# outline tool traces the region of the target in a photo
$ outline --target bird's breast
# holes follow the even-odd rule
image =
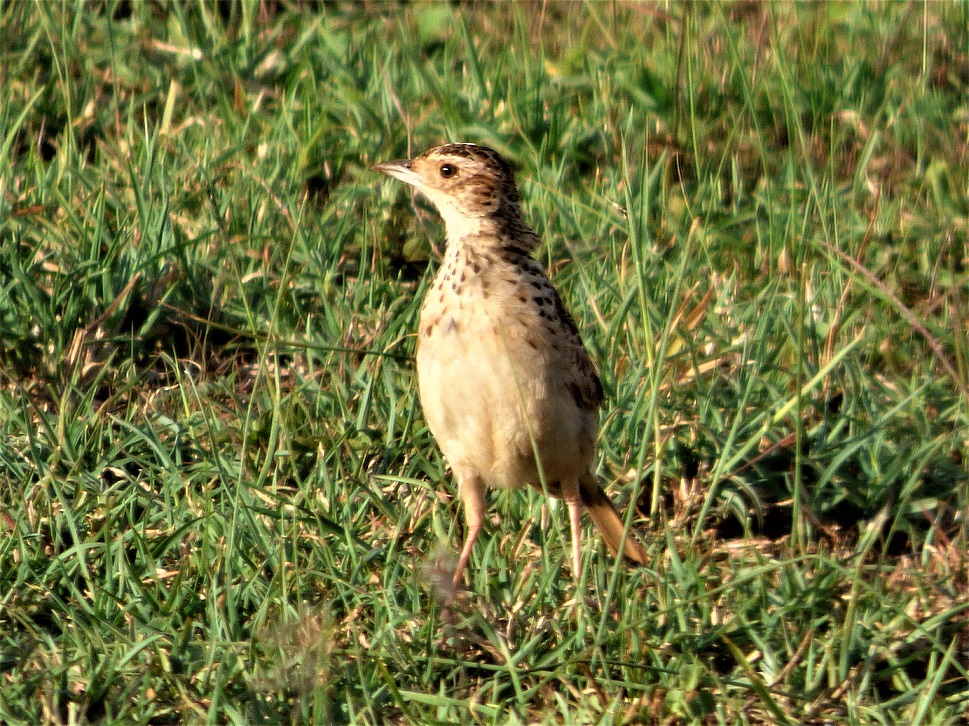
[[[539,479],[534,453],[538,451],[547,476],[561,470],[582,470],[591,454],[596,412],[579,408],[561,375],[566,364],[548,330],[548,321],[534,301],[535,295],[522,285],[517,271],[482,268],[477,272],[444,266],[428,293],[422,309],[416,361],[421,402],[429,427],[454,469],[472,469],[494,486],[536,484]]]

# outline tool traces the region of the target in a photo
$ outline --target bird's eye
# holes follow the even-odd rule
[[[441,165],[440,169],[440,173],[442,177],[446,179],[453,177],[457,173],[457,169],[454,165],[445,163]]]

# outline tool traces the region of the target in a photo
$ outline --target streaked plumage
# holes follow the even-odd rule
[[[484,519],[484,487],[534,486],[568,502],[573,541],[572,564],[577,578],[580,569],[579,528],[580,502],[585,504],[611,550],[643,564],[647,556],[631,536],[624,538],[624,524],[592,472],[598,412],[604,396],[599,377],[574,322],[540,264],[529,255],[541,242],[523,219],[511,166],[493,150],[473,144],[449,144],[432,149],[411,160],[380,163],[375,169],[414,186],[433,202],[446,223],[447,243],[445,258],[421,309],[416,360],[421,403],[430,428],[456,476],[468,523],[468,534],[453,579],[458,583]]]

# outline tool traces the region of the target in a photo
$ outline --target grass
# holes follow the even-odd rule
[[[150,3],[104,2],[0,3],[0,455],[0,720],[9,723],[958,723],[969,712],[967,558],[969,363],[966,182],[969,171],[969,7],[964,3],[450,4]],[[445,608],[435,591],[464,534],[448,473],[421,416],[411,362],[416,315],[443,231],[425,204],[369,170],[376,161],[403,157],[445,139],[485,142],[516,160],[528,217],[547,243],[541,252],[602,368],[606,390],[597,467],[615,498],[636,505],[635,524],[651,559],[643,571],[617,567],[597,540],[587,538],[580,584],[568,576],[566,517],[535,492],[495,492],[488,501],[494,517],[469,566],[470,593]]]

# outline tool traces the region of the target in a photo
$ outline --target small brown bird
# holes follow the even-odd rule
[[[459,583],[485,519],[484,487],[517,487],[528,484],[566,501],[570,515],[573,575],[580,574],[580,511],[583,503],[611,551],[644,565],[647,555],[633,538],[625,536],[624,523],[592,472],[598,413],[604,395],[600,379],[573,321],[540,264],[529,255],[541,241],[523,219],[512,168],[496,151],[477,145],[457,142],[431,149],[413,159],[376,164],[375,169],[415,187],[435,205],[446,225],[447,243],[443,262],[421,310],[416,358],[420,399],[429,426],[457,478],[468,530],[452,582]]]

